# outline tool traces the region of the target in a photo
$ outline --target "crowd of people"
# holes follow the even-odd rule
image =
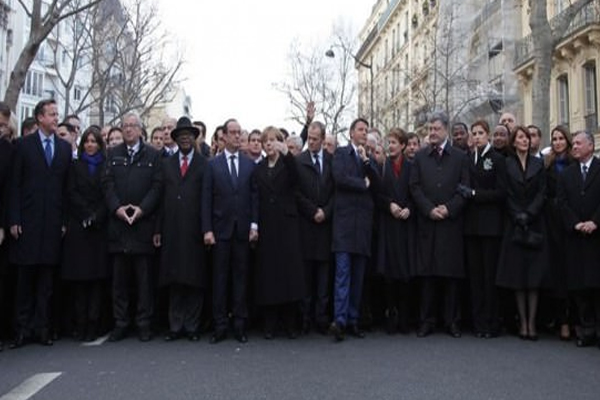
[[[83,130],[76,114],[60,122],[55,101],[43,100],[35,107],[34,118],[23,121],[20,136],[10,109],[0,102],[0,336],[15,349],[33,341],[48,345],[63,335],[90,342],[110,330],[109,341],[120,341],[135,331],[141,342],[160,332],[167,342],[183,338],[198,342],[201,332],[210,332],[210,343],[220,343],[230,335],[245,344],[250,326],[261,329],[266,340],[282,335],[292,338],[315,331],[343,342],[347,335],[364,339],[366,330],[379,326],[389,334],[414,332],[422,338],[441,329],[456,339],[468,328],[476,337],[489,339],[512,333],[524,340],[538,340],[538,329],[549,329],[580,347],[600,344],[600,164],[594,154],[594,136],[584,130],[571,134],[566,126],[552,129],[550,147],[540,152],[542,133],[538,127],[519,125],[513,114],[504,113],[493,130],[485,120],[451,123],[442,112],[430,115],[424,137],[396,127],[382,134],[359,117],[350,126],[348,144],[339,147],[322,122],[314,121],[314,105],[307,106],[307,121],[299,136],[273,126],[246,132],[235,118],[216,128],[208,146],[206,124],[186,118],[168,118],[148,135],[138,115],[129,112],[118,126],[90,126]]]

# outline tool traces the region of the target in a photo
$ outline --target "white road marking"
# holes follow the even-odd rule
[[[43,373],[35,374],[1,397],[0,400],[27,400],[33,396],[47,385],[60,376],[63,372],[55,372],[51,373]]]
[[[99,338],[94,341],[90,342],[85,342],[80,345],[82,346],[88,347],[91,346],[97,346],[101,345],[106,341],[108,340],[109,336],[109,334],[106,335]]]

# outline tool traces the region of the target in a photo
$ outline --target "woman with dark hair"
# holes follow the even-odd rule
[[[103,282],[108,276],[106,219],[107,215],[100,179],[105,161],[105,146],[98,126],[90,126],[82,135],[78,151],[78,158],[71,166],[68,181],[68,213],[67,232],[65,236],[62,269],[62,278],[73,282],[77,338],[92,342],[97,336],[101,305]]]
[[[388,133],[387,138],[389,156],[383,165],[383,183],[377,197],[379,210],[379,232],[377,245],[376,270],[385,279],[386,319],[386,330],[389,335],[398,331],[402,333],[408,333],[409,306],[409,280],[412,274],[411,262],[412,248],[410,241],[414,236],[411,214],[413,206],[409,192],[409,180],[411,164],[403,153],[407,145],[407,135],[402,129],[394,128]]]
[[[549,283],[554,290],[550,294],[553,299],[554,306],[551,315],[554,319],[554,324],[560,328],[559,336],[563,340],[570,340],[570,334],[568,310],[567,277],[565,251],[565,233],[560,210],[557,201],[557,184],[558,178],[562,171],[574,161],[571,155],[572,141],[571,135],[567,126],[557,126],[552,130],[551,141],[551,148],[544,160],[546,171],[546,182],[547,186],[546,195],[545,215],[550,249],[550,276],[553,280]]]
[[[305,298],[304,267],[300,245],[299,216],[296,200],[297,180],[296,161],[285,144],[281,131],[274,127],[267,127],[262,133],[261,138],[267,157],[261,161],[254,170],[253,175],[258,190],[259,218],[258,224],[260,231],[257,252],[258,258],[255,271],[255,303],[264,307],[265,325],[264,337],[272,340],[279,317],[283,320],[289,338],[295,338],[297,334],[296,320],[299,301]]]
[[[106,142],[109,149],[118,146],[119,144],[123,143],[123,133],[120,127],[115,126],[110,129],[108,133]]]
[[[470,283],[473,325],[475,336],[481,338],[489,338],[496,337],[499,332],[498,301],[497,290],[495,283],[501,239],[504,231],[504,208],[505,194],[504,190],[505,158],[492,147],[490,131],[488,123],[483,120],[479,120],[471,125],[474,147],[469,156],[470,161],[469,165],[470,187],[460,187],[460,193],[469,201],[465,215],[465,230],[467,267]]]
[[[506,160],[507,225],[502,243],[496,282],[498,286],[514,290],[519,317],[519,337],[523,339],[537,340],[536,319],[538,304],[538,292],[546,273],[549,262],[547,237],[543,215],[546,189],[546,177],[542,160],[530,154],[531,137],[526,127],[517,126],[512,133],[509,142],[513,152]]]

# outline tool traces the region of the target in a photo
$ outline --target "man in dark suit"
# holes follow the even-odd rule
[[[378,182],[378,176],[374,161],[369,160],[364,147],[367,139],[368,122],[359,117],[351,125],[350,131],[351,143],[336,150],[332,163],[333,176],[335,184],[335,192],[333,216],[333,230],[332,249],[335,254],[336,265],[334,291],[334,320],[329,328],[336,341],[342,341],[346,330],[355,337],[364,338],[364,333],[358,327],[359,310],[364,276],[367,260],[371,253],[372,225],[374,204],[370,187]]]
[[[249,244],[258,239],[258,202],[256,189],[252,183],[252,174],[255,164],[239,151],[241,130],[239,123],[234,119],[229,119],[224,125],[224,134],[225,146],[224,151],[209,161],[203,185],[202,218],[205,245],[214,246],[213,257],[213,313],[215,321],[215,330],[210,341],[216,343],[226,339],[228,326],[227,307],[230,279],[232,285],[231,292],[232,310],[234,321],[235,338],[242,343],[247,342],[245,323],[248,313],[247,301]]]
[[[600,269],[598,265],[600,258],[600,232],[598,228],[600,224],[600,162],[594,155],[594,136],[583,131],[574,135],[573,142],[572,155],[577,161],[568,166],[559,176],[557,190],[557,198],[562,214],[566,231],[566,241],[565,245],[566,255],[567,286],[574,298],[577,306],[578,329],[576,343],[578,347],[586,347],[596,343],[600,344]]]
[[[429,146],[416,154],[410,178],[410,190],[418,210],[417,223],[417,239],[416,274],[422,278],[420,324],[417,335],[423,338],[431,333],[436,324],[438,284],[444,296],[444,316],[446,327],[451,336],[460,337],[459,289],[460,279],[465,277],[464,264],[463,229],[463,210],[467,201],[457,191],[460,184],[468,186],[469,182],[468,165],[468,156],[462,151],[451,146],[448,139],[448,117],[441,113],[436,113],[431,116],[428,122],[429,128]]]
[[[206,283],[206,266],[201,219],[201,205],[202,183],[207,161],[197,150],[195,140],[199,134],[198,129],[192,125],[188,117],[181,117],[177,123],[177,127],[170,133],[180,150],[174,156],[163,160],[163,168],[164,186],[161,216],[159,220],[159,233],[154,236],[154,245],[161,248],[159,282],[161,286],[167,286],[169,291],[169,332],[165,337],[166,342],[177,339],[185,333],[191,341],[199,341],[199,327]]]
[[[300,227],[308,295],[302,304],[303,322],[303,333],[308,333],[314,317],[317,330],[322,333],[326,332],[328,320],[331,248],[331,227],[333,208],[333,197],[334,191],[332,170],[331,165],[332,157],[328,152],[324,151],[322,146],[325,136],[325,127],[323,123],[316,121],[311,123],[308,129],[308,149],[297,156],[298,164],[299,189],[298,200],[299,210],[301,214]]]
[[[131,292],[131,287],[135,285],[137,296],[136,324],[140,341],[147,341],[151,339],[150,322],[154,312],[153,295],[153,284],[150,257],[154,253],[153,236],[162,188],[161,154],[151,146],[141,141],[142,127],[141,120],[137,114],[131,113],[125,116],[122,123],[124,143],[117,146],[108,154],[105,171],[102,181],[109,213],[111,217],[109,221],[109,252],[113,254],[113,312],[115,320],[115,327],[108,340],[119,341],[125,337],[130,323],[129,311]]]
[[[198,151],[201,154],[208,160],[211,156],[210,151],[210,146],[207,145],[205,141],[206,133],[206,125],[201,121],[194,121],[193,124],[198,130],[199,132],[198,136],[196,140]]]
[[[71,146],[65,141],[57,137],[58,113],[55,100],[43,100],[36,105],[34,113],[38,126],[38,132],[17,141],[10,190],[9,217],[10,232],[14,239],[10,251],[10,261],[18,266],[17,301],[17,335],[12,347],[21,347],[35,330],[41,344],[52,345],[49,330],[49,308],[53,285],[53,274],[60,261],[61,239],[65,232],[64,206],[67,175],[71,160]]]

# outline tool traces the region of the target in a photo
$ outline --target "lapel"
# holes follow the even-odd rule
[[[354,165],[354,170],[356,175],[361,175],[362,178],[362,170],[359,168],[361,167],[359,163],[358,157],[359,157],[354,150],[354,148],[352,144],[348,144],[347,147],[346,151],[350,160],[352,161],[352,165]]]
[[[47,165],[45,155],[44,147],[41,140],[40,139],[40,132],[38,129],[34,135],[34,140],[35,146],[37,149],[39,155],[43,161],[44,165],[46,165],[46,168],[51,168],[52,164],[54,164],[55,159],[57,154],[57,141],[55,136],[54,141],[54,152],[52,162],[50,166]]]
[[[539,159],[538,159],[533,156],[529,155],[527,161],[527,165],[525,173],[525,180],[529,181],[530,179],[536,175],[539,171],[539,170],[543,168],[543,164],[539,162]]]
[[[228,165],[229,159],[228,161],[225,155],[225,152],[222,152],[218,157],[217,161],[217,165],[220,165],[222,176],[227,180],[228,184],[233,191],[237,190],[236,189],[233,184],[230,171]],[[238,158],[238,184],[240,180],[240,176],[243,170],[241,157]]]
[[[318,174],[318,172],[316,166],[315,166],[312,154],[309,150],[307,150],[300,154],[300,155],[298,159],[299,163],[306,166],[316,174]],[[321,160],[323,166],[323,170],[325,167],[325,161]],[[325,152],[323,152],[323,158],[325,158]],[[326,171],[322,171],[323,175]]]
[[[583,184],[584,185],[584,189],[586,189],[596,177],[597,176],[600,169],[599,160],[594,156],[592,159],[589,170],[587,175],[586,180]],[[581,168],[579,165],[579,175],[581,178]]]
[[[323,157],[322,164],[323,168],[322,175],[324,177],[329,175],[327,174],[330,174],[332,155],[328,153],[324,148],[323,150]]]

